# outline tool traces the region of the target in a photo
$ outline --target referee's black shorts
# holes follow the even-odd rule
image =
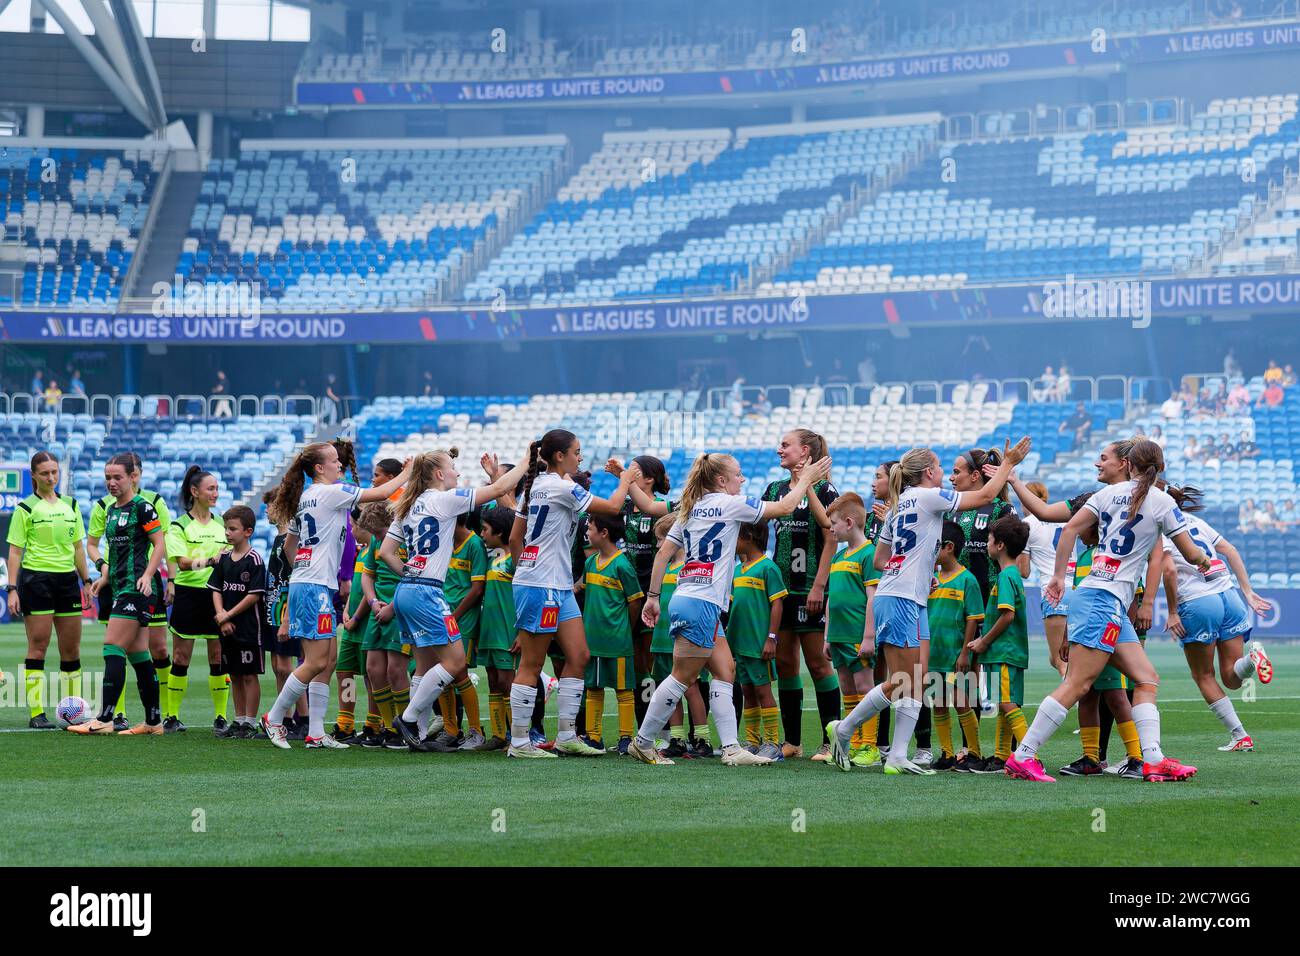
[[[26,616],[52,615],[56,617],[81,616],[83,608],[79,575],[75,570],[63,572],[36,571],[21,569],[17,588],[22,614]]]
[[[177,584],[171,611],[170,628],[174,635],[182,638],[215,640],[219,638],[219,630],[215,621],[215,612],[213,602],[213,591],[205,586],[197,587]]]

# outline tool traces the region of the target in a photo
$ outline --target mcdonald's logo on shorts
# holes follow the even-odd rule
[[[1116,644],[1117,638],[1121,630],[1120,625],[1114,622],[1111,622],[1106,625],[1101,638],[1102,645],[1113,649]]]
[[[558,606],[552,605],[543,608],[541,613],[539,626],[543,629],[550,629],[558,627]]]

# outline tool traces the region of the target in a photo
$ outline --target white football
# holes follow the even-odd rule
[[[90,703],[80,697],[74,696],[68,696],[59,701],[56,710],[56,715],[60,724],[64,726],[75,725],[83,723],[92,717]]]

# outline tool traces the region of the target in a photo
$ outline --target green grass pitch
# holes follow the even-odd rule
[[[0,665],[11,676],[0,711],[0,769],[12,798],[0,804],[0,865],[378,865],[412,862],[417,847],[436,847],[440,858],[463,864],[645,865],[666,863],[752,865],[861,865],[882,859],[913,865],[1149,865],[1294,865],[1300,857],[1293,835],[1300,799],[1300,645],[1271,648],[1278,676],[1249,703],[1236,696],[1238,712],[1259,746],[1254,753],[1222,754],[1215,749],[1227,737],[1198,696],[1177,647],[1163,637],[1148,646],[1161,673],[1164,747],[1201,770],[1184,785],[1152,785],[1105,776],[1036,786],[1000,777],[885,778],[878,770],[843,773],[806,759],[764,768],[724,768],[714,759],[655,769],[612,755],[593,760],[509,761],[501,754],[426,755],[379,751],[278,751],[264,741],[217,741],[210,734],[211,707],[200,653],[181,716],[192,730],[160,739],[79,738],[59,731],[26,732],[27,711],[15,703],[25,645],[20,625],[0,626]],[[1049,772],[1079,755],[1073,715],[1042,753]],[[1025,690],[1031,711],[1053,683],[1040,639]],[[99,669],[100,626],[87,625],[83,664]],[[815,711],[805,711],[804,741],[820,741]],[[133,676],[128,676],[128,715],[140,717]],[[263,683],[263,710],[275,689],[269,673]],[[606,740],[617,738],[615,719],[606,717]],[[991,741],[993,721],[985,720],[981,736]],[[53,650],[46,667],[58,668]]]

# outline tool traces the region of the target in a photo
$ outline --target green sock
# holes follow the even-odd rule
[[[214,708],[214,718],[226,719],[227,715],[229,696],[229,678],[224,673],[216,674],[209,674],[208,685]]]
[[[124,684],[116,703],[114,714],[115,717],[125,717],[125,703],[126,689]]]
[[[684,723],[675,725],[670,728],[670,736],[674,739],[680,740],[684,742],[687,740],[687,730],[686,726]]]

